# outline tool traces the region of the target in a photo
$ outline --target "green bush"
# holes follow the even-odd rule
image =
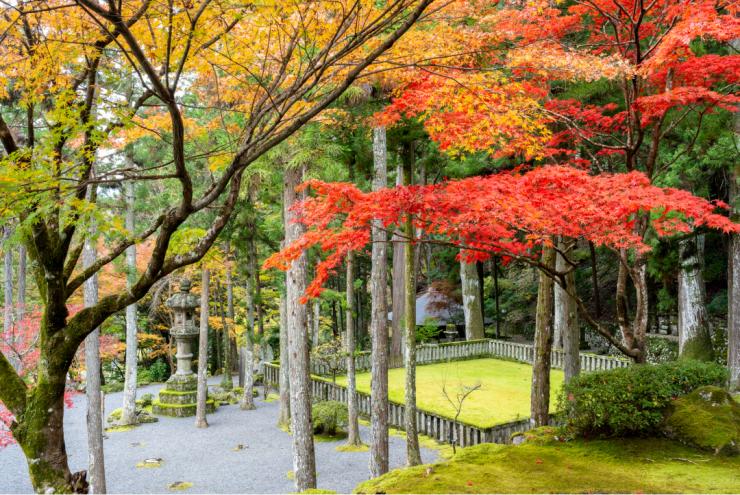
[[[716,364],[687,360],[656,365],[638,365],[606,371],[581,374],[564,387],[560,400],[560,408],[564,415],[566,425],[573,434],[580,436],[612,436],[653,435],[659,432],[666,410],[673,400],[705,385],[721,385],[727,380],[727,369]]]
[[[339,429],[346,427],[348,423],[348,414],[347,405],[341,402],[335,401],[324,401],[315,403],[312,407],[313,429],[315,434],[335,435]]]
[[[158,358],[148,369],[151,381],[156,382],[163,382],[168,379],[170,374],[168,364],[163,360]]]

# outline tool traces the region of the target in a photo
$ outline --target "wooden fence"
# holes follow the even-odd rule
[[[484,339],[480,340],[421,345],[417,347],[417,361],[419,365],[486,357],[495,357],[509,359],[532,364],[534,354],[533,345],[493,339]],[[588,372],[629,366],[631,361],[625,358],[587,353],[580,353],[580,359],[581,371]],[[357,371],[366,371],[371,369],[371,360],[370,353],[366,351],[356,354],[355,363]],[[564,353],[560,350],[553,350],[551,367],[558,369],[563,369]],[[312,363],[312,373],[323,376],[330,376],[330,370],[325,366],[319,363]],[[390,359],[389,368],[395,368],[404,367],[401,358]],[[343,372],[345,368],[343,362],[337,367]]]
[[[475,445],[482,443],[510,443],[512,434],[526,431],[532,428],[529,418],[506,423],[487,428],[483,428],[457,421],[426,411],[417,408],[417,427],[419,433],[444,443],[454,444],[463,447]],[[347,389],[326,379],[314,376],[311,381],[312,395],[315,400],[334,400],[342,402],[347,402]],[[389,402],[389,424],[393,427],[404,430],[405,405],[394,402]],[[274,388],[278,388],[279,378],[279,365],[272,363],[266,363],[264,370],[265,383]],[[371,398],[369,394],[356,391],[359,413],[365,417],[370,417],[371,411]]]
[[[463,447],[483,443],[509,443],[513,433],[528,431],[532,426],[528,418],[483,428],[446,418],[417,408],[418,432],[442,442],[459,445]],[[509,359],[532,364],[534,354],[533,345],[492,339],[483,339],[474,341],[456,342],[433,345],[422,345],[417,348],[417,362],[420,365],[485,357],[493,357]],[[345,387],[337,384],[321,376],[312,376],[312,395],[317,400],[336,400],[342,402],[347,402],[347,391]],[[623,358],[585,353],[580,353],[581,371],[588,372],[629,366],[631,361]],[[389,410],[389,424],[403,430],[405,405],[390,401]],[[266,363],[264,369],[265,384],[273,388],[278,388],[279,380],[279,365],[272,363]],[[371,410],[371,395],[361,392],[356,392],[360,414],[369,418]],[[370,355],[367,351],[356,354],[356,367],[358,371],[370,370]],[[562,368],[564,355],[559,349],[552,352],[552,368]],[[312,362],[312,374],[317,375],[328,375],[327,368]],[[389,363],[391,368],[404,366],[399,358]]]

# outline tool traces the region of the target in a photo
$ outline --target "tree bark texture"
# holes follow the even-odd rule
[[[137,423],[136,412],[137,380],[138,356],[137,325],[137,303],[132,303],[126,307],[125,317],[126,333],[125,373],[122,411],[120,421],[120,425],[132,425]],[[126,208],[125,227],[131,233],[135,232],[135,206],[134,183],[127,180],[124,184],[124,192]],[[127,290],[131,288],[137,281],[136,253],[136,246],[133,244],[126,249]]]
[[[199,333],[198,356],[196,413],[195,425],[199,428],[204,428],[208,427],[206,412],[207,410],[206,403],[208,394],[207,375],[208,362],[209,312],[210,273],[209,270],[203,266],[201,277],[200,322]]]
[[[531,414],[530,419],[536,427],[549,424],[550,377],[552,341],[553,305],[553,279],[541,272],[539,277],[534,344],[534,358],[532,374],[531,401]],[[554,270],[555,264],[555,250],[550,247],[544,247],[541,261],[544,266]]]
[[[468,263],[461,259],[460,262],[460,272],[462,291],[463,308],[465,323],[465,332],[466,340],[470,340],[483,339],[485,335],[482,308],[482,303],[479,278],[476,263]]]
[[[380,220],[373,221],[371,265],[371,319],[370,324],[371,346],[371,421],[370,472],[372,477],[377,477],[389,471],[389,411],[388,382],[389,336],[387,320],[387,256],[386,251],[387,234]],[[385,127],[377,127],[373,132],[374,171],[373,190],[379,190],[387,186],[387,155],[386,132]]]
[[[280,306],[279,310],[280,322],[279,340],[280,348],[279,391],[279,404],[278,425],[285,428],[290,428],[290,382],[289,365],[290,359],[288,347],[287,318],[287,306],[286,295],[281,292],[280,297]]]
[[[315,453],[314,451],[311,406],[309,347],[309,331],[307,325],[307,307],[299,301],[304,295],[307,285],[307,256],[305,251],[297,260],[293,261],[286,273],[288,345],[290,380],[290,395],[291,429],[293,444],[293,460],[296,489],[302,491],[316,487]],[[284,200],[285,214],[285,240],[288,245],[298,239],[304,231],[304,227],[295,221],[295,213],[290,208],[303,197],[295,189],[302,182],[303,172],[300,168],[285,168]]]
[[[421,464],[421,457],[418,437],[416,411],[416,382],[415,378],[416,364],[416,291],[415,262],[414,229],[410,213],[406,218],[404,226],[405,248],[404,257],[405,261],[404,274],[405,313],[404,311],[405,335],[404,364],[405,368],[405,413],[404,422],[406,433],[407,454],[406,459],[408,467]],[[410,182],[412,170],[410,163],[405,169],[406,183]]]
[[[246,285],[245,289],[247,308],[247,326],[245,330],[244,343],[241,347],[240,352],[242,359],[242,366],[243,374],[240,375],[240,381],[243,387],[243,395],[240,402],[240,408],[243,410],[250,410],[255,409],[255,405],[253,396],[254,382],[254,339],[253,339],[255,324],[254,283],[253,273],[256,269],[256,261],[250,248],[248,255]],[[252,238],[249,242],[253,242]]]
[[[728,366],[730,374],[729,384],[731,389],[740,390],[740,234],[731,234],[728,252]],[[740,161],[736,161],[729,174],[730,192],[731,218],[736,222],[740,222]],[[738,153],[740,153],[740,111],[735,113],[734,120],[735,141]],[[740,38],[732,41],[735,50],[740,50]]]
[[[392,235],[391,243],[393,248],[392,255],[392,263],[393,267],[392,276],[392,333],[391,338],[390,353],[393,358],[400,358],[402,353],[402,337],[404,333],[405,302],[404,277],[406,244],[398,231]],[[405,185],[403,167],[399,164],[397,168],[396,186]]]
[[[348,434],[347,445],[357,446],[362,444],[359,429],[359,415],[356,391],[355,355],[356,339],[355,319],[354,262],[354,252],[349,252],[346,261],[346,336],[347,370],[348,422]]]
[[[558,283],[554,283],[554,319],[553,326],[554,330],[553,347],[562,349],[564,357],[564,371],[566,384],[580,372],[580,334],[577,303],[575,299],[569,292],[576,293],[574,269],[566,262],[566,257],[570,255],[574,246],[574,241],[561,239],[558,244],[559,251],[556,255],[556,272],[568,272],[565,276],[565,288]]]
[[[27,254],[26,247],[21,244],[18,250],[18,263],[17,286],[17,321],[20,322],[25,318],[26,306],[27,278]]]
[[[86,418],[88,451],[88,472],[89,492],[95,494],[103,494],[107,492],[106,485],[103,438],[103,411],[101,381],[101,363],[99,345],[100,329],[96,328],[85,340],[86,394],[87,402],[87,414]],[[83,288],[84,307],[94,307],[98,302],[98,277],[95,275],[85,281]],[[97,255],[94,240],[85,240],[83,255],[83,267],[89,267],[95,262]]]
[[[706,306],[706,295],[703,275],[704,255],[704,235],[698,234],[679,241],[679,261],[680,265],[678,277],[678,315],[679,355],[683,358],[695,359],[709,361],[714,360],[708,313]]]

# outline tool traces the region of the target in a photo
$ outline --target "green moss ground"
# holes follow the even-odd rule
[[[530,405],[531,365],[488,358],[427,365],[417,367],[417,404],[419,408],[448,417],[454,417],[454,410],[444,397],[441,386],[446,383],[451,397],[461,385],[468,386],[481,382],[481,389],[474,392],[464,402],[460,420],[469,424],[484,428],[506,422],[529,417]],[[389,370],[389,395],[391,400],[400,403],[404,402],[404,368]],[[562,385],[563,373],[559,370],[553,370],[551,374],[551,412],[555,410],[557,394]],[[370,373],[357,374],[357,387],[360,392],[370,393]],[[345,386],[346,377],[338,377],[337,382]]]
[[[356,493],[736,493],[740,492],[740,457],[715,456],[665,439],[616,439],[618,440],[576,441],[543,445],[525,444],[521,446],[486,444],[461,450],[449,461],[393,471],[381,477],[363,483],[356,488]]]

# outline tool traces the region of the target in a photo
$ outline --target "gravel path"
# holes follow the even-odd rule
[[[169,483],[181,481],[194,483],[187,493],[295,493],[294,483],[287,477],[292,468],[291,437],[276,427],[278,403],[256,399],[257,410],[241,411],[237,405],[221,406],[216,413],[208,416],[210,427],[206,429],[195,429],[192,418],[160,418],[158,423],[144,424],[130,431],[109,433],[105,443],[106,476],[109,493],[167,493]],[[316,442],[318,488],[334,490],[340,493],[349,493],[357,484],[369,478],[369,452],[347,453],[334,450],[341,442]],[[65,411],[65,435],[70,466],[73,472],[87,468],[87,457],[84,394],[75,398],[74,407]],[[16,444],[0,451],[0,493],[32,493],[24,455]],[[405,459],[405,439],[391,436],[390,441],[390,460],[392,468],[402,466]],[[158,468],[136,468],[136,464],[149,458],[163,458],[162,466]],[[106,412],[121,406],[121,393],[106,397]],[[422,454],[424,462],[432,462],[438,456],[433,450],[423,449]],[[141,388],[139,394],[157,392],[162,385]],[[369,442],[369,429],[361,426],[363,441]],[[234,450],[240,443],[244,450]]]

